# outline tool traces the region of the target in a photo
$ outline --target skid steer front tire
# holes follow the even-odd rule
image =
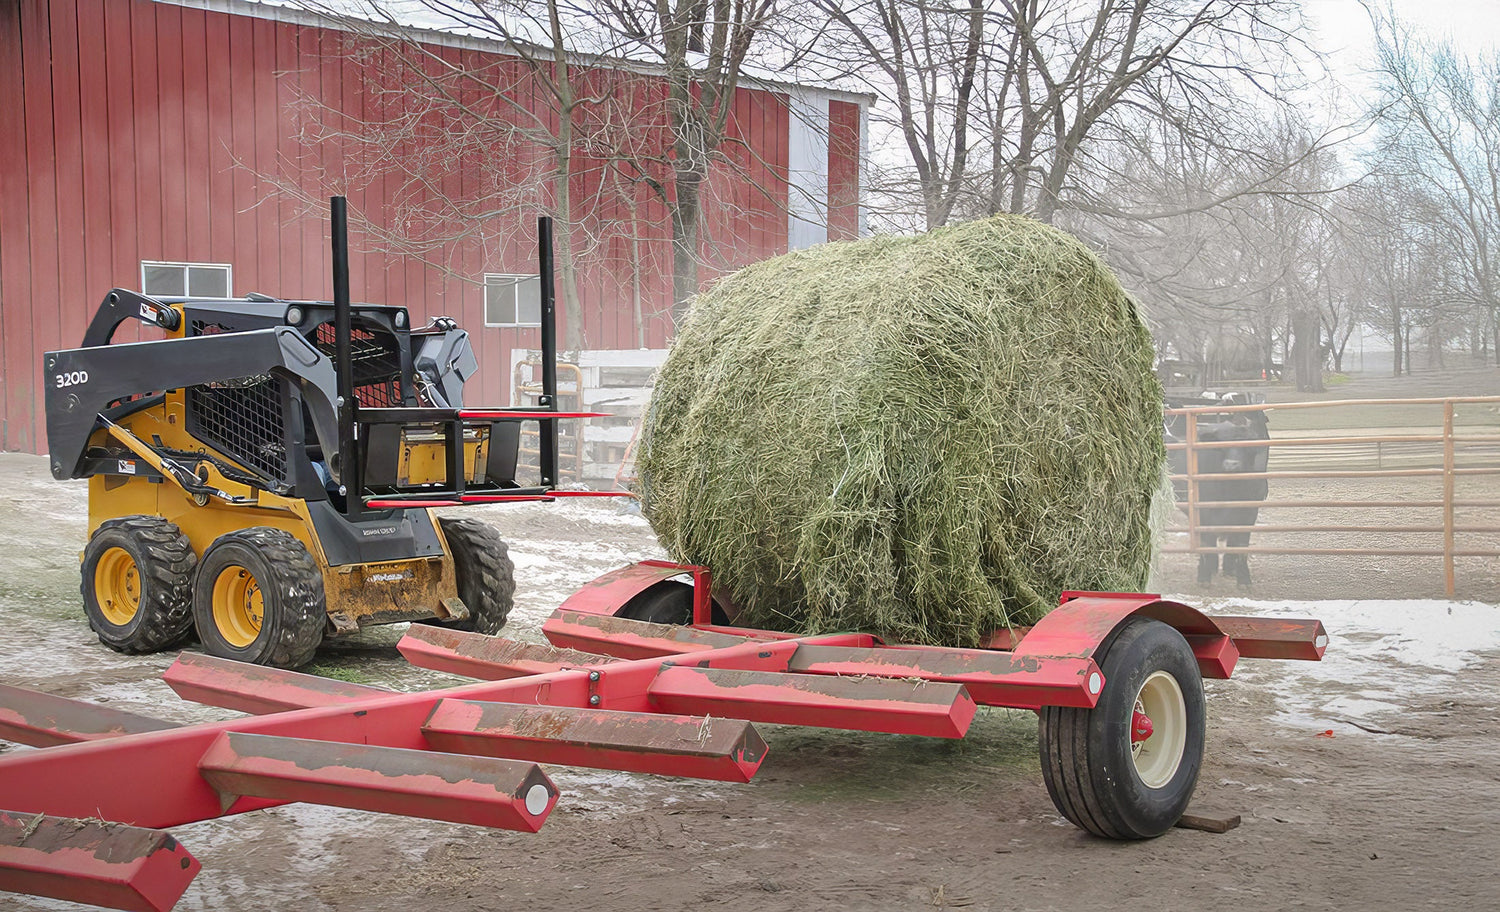
[[[105,521],[91,537],[83,554],[81,590],[88,622],[103,644],[123,653],[150,654],[182,644],[190,635],[192,626],[192,581],[196,559],[189,542],[177,526],[157,516],[135,515]]]
[[[513,605],[515,587],[513,563],[508,555],[508,547],[494,528],[481,520],[439,518],[439,524],[454,563],[458,593],[470,613],[467,619],[432,624],[489,635],[497,634],[504,626]]]
[[[311,660],[327,626],[325,589],[321,572],[304,545],[290,533],[267,527],[257,527],[228,533],[217,539],[202,556],[193,590],[193,614],[199,637],[209,655],[286,669],[298,668]]]

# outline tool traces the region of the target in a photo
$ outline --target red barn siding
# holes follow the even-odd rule
[[[10,88],[9,97],[0,107],[0,198],[5,204],[0,206],[0,305],[15,300],[16,307],[0,306],[0,408],[4,408],[5,421],[0,440],[7,448],[28,449],[32,446],[30,411],[36,359],[32,342],[27,207],[16,203],[28,199],[27,141],[24,102],[22,31],[22,10],[19,4],[0,4],[0,85]],[[9,429],[13,422],[19,435],[13,437]]]
[[[859,172],[861,141],[861,110],[859,105],[847,102],[831,101],[829,107],[828,216],[828,237],[830,241],[851,239],[859,235]]]
[[[0,443],[6,450],[44,450],[41,355],[46,350],[76,346],[102,295],[111,287],[139,288],[141,260],[231,263],[234,295],[260,291],[290,298],[326,298],[331,290],[325,209],[320,202],[334,186],[377,225],[390,217],[400,179],[369,171],[360,148],[325,139],[312,148],[298,140],[299,130],[312,128],[305,99],[319,100],[353,118],[380,119],[395,102],[366,90],[366,66],[346,52],[360,39],[327,28],[142,0],[24,0],[0,5],[0,89],[19,102],[0,106],[0,335],[4,420]],[[588,348],[635,348],[638,342],[632,303],[633,272],[639,269],[645,345],[662,348],[670,338],[671,250],[667,206],[638,181],[626,183],[602,161],[583,161],[571,189],[578,236],[601,238],[579,271],[579,307]],[[508,401],[510,350],[539,346],[537,330],[484,327],[482,274],[532,271],[534,222],[527,222],[487,253],[474,244],[443,250],[431,262],[375,252],[358,234],[352,238],[351,275],[355,299],[406,305],[417,321],[447,313],[469,329],[481,366],[474,391],[490,402]],[[738,168],[715,170],[703,225],[703,256],[711,271],[731,269],[787,249],[787,98],[779,92],[741,88],[734,99],[725,154]],[[859,106],[834,103],[831,122],[854,138],[830,158],[830,203],[857,192]],[[662,83],[651,76],[603,72],[584,75],[639,111],[661,111]],[[496,177],[465,158],[441,184],[455,199],[492,190],[495,180],[515,180],[525,162]],[[524,73],[521,63],[444,45],[435,52],[466,64]],[[298,200],[262,175],[294,181],[312,204]],[[666,129],[658,114],[641,141],[661,144]],[[643,227],[638,261],[632,261],[631,221]],[[831,210],[845,227],[851,207],[838,203]],[[391,65],[394,51],[360,49]],[[134,323],[121,328],[121,338],[139,338]]]

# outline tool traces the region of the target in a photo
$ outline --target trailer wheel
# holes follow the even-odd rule
[[[266,527],[258,527],[227,533],[215,541],[202,556],[193,590],[193,614],[200,640],[211,655],[280,668],[297,668],[311,660],[327,626],[325,591],[321,572],[304,545],[288,532]]]
[[[1044,706],[1040,715],[1040,756],[1045,782],[1057,810],[1072,823],[1097,836],[1116,839],[1143,839],[1158,836],[1170,829],[1187,809],[1199,774],[1205,742],[1205,708],[1201,677],[1193,652],[1181,634],[1167,624],[1147,618],[1132,618],[1115,631],[1094,655],[1106,680],[1099,701],[1092,710]]]
[[[652,585],[631,598],[617,613],[618,617],[654,623],[686,626],[693,622],[694,593],[693,587],[681,582],[669,580]]]
[[[189,542],[177,526],[159,517],[138,515],[105,521],[92,535],[84,551],[81,569],[81,591],[88,622],[103,644],[121,652],[133,654],[154,653],[180,644],[188,638],[192,628],[191,585],[196,559]]]
[[[453,558],[459,596],[469,611],[469,618],[450,622],[429,622],[452,628],[490,635],[496,634],[504,627],[513,605],[515,587],[513,563],[508,555],[508,547],[493,527],[480,520],[439,518],[439,524]]]

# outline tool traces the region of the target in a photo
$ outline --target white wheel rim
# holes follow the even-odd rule
[[[1147,787],[1157,789],[1165,787],[1174,777],[1181,763],[1185,749],[1187,729],[1187,712],[1183,692],[1175,677],[1164,671],[1155,671],[1146,680],[1136,696],[1132,710],[1148,716],[1154,730],[1149,738],[1131,745],[1132,758],[1137,774]],[[1127,719],[1127,730],[1131,729],[1132,719]]]

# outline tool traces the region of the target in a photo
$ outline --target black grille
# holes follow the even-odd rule
[[[189,432],[233,460],[274,480],[284,480],[286,476],[286,460],[281,381],[264,375],[238,380],[220,381],[187,388]]]
[[[395,336],[354,326],[351,331],[352,374],[356,401],[363,407],[395,407],[403,404],[400,357]],[[313,341],[317,348],[337,365],[335,331],[333,323],[322,323],[315,329]]]

